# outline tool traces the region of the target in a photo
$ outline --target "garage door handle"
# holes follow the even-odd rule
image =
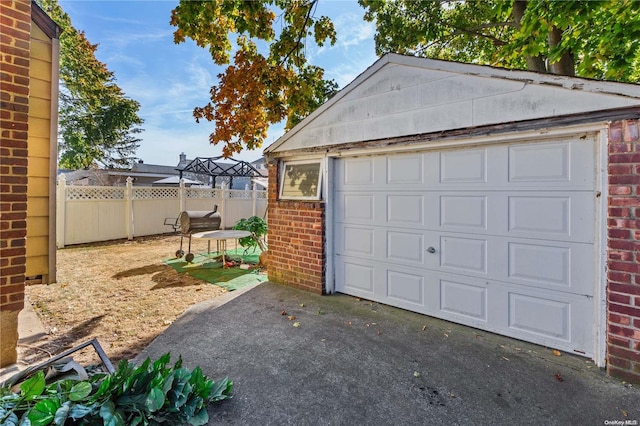
[[[432,254],[436,252],[436,249],[433,247],[429,247],[427,250],[427,252],[432,253]]]

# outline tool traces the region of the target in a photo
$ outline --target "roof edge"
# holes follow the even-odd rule
[[[332,97],[306,117],[297,125],[291,129],[263,151],[264,153],[268,153],[277,148],[284,143],[295,134],[309,122],[316,118],[319,115],[346,95],[373,74],[389,62],[393,62],[390,59],[392,54],[386,54],[371,65],[364,71]]]
[[[378,147],[387,147],[426,142],[485,136],[494,136],[507,133],[527,131],[542,131],[554,127],[581,126],[597,123],[604,123],[621,120],[640,119],[640,105],[624,107],[558,116],[477,126],[425,133],[337,144],[336,145],[299,148],[288,151],[281,151],[271,154],[269,158],[277,158],[297,155],[323,153],[324,154],[356,148],[361,149],[371,146]]]
[[[60,34],[62,30],[60,26],[37,4],[35,0],[31,0],[31,18],[36,25],[51,39],[58,39]]]

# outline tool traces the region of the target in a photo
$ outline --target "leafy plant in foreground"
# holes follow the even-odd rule
[[[147,358],[139,367],[123,360],[113,374],[96,374],[85,380],[61,379],[48,384],[42,371],[21,383],[19,394],[6,387],[0,388],[0,424],[41,426],[48,425],[90,425],[101,424],[113,426],[166,424],[171,425],[203,425],[208,422],[207,403],[220,401],[231,397],[232,382],[226,379],[216,383],[205,376],[199,366],[192,370],[183,367],[181,358],[172,366],[168,366],[171,355],[167,353],[154,362]]]

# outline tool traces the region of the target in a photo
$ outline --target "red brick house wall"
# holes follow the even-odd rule
[[[278,200],[278,165],[269,165],[268,207],[268,276],[270,281],[284,284],[321,294],[327,293],[324,286],[325,278],[325,252],[324,248],[325,240],[324,223],[325,215],[324,202],[307,202]]]
[[[25,247],[27,198],[27,143],[28,133],[31,6],[30,0],[2,0],[0,4],[0,95],[0,198],[0,334],[2,338],[0,353],[0,367],[15,363],[17,356],[16,348],[17,340],[17,318],[24,305],[24,296],[26,251]]]
[[[607,284],[607,368],[610,374],[630,381],[640,382],[640,148],[639,123],[634,120],[612,122],[609,128],[608,171],[608,190],[607,247],[608,251]]]

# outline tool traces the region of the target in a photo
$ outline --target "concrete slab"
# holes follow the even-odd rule
[[[609,424],[640,421],[640,390],[608,376],[587,359],[567,354],[557,356],[549,349],[345,295],[320,296],[271,283],[263,283],[223,304],[213,301],[193,306],[137,357],[137,362],[171,352],[175,360],[180,353],[187,367],[201,366],[206,374],[215,381],[228,376],[234,383],[234,399],[210,406],[211,423],[242,425],[362,425],[366,424],[389,425],[457,424],[466,425],[527,424]]]

